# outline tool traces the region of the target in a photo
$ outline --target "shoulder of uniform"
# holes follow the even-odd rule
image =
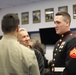
[[[74,38],[72,37],[76,38],[76,34],[70,33],[68,36],[72,38]]]

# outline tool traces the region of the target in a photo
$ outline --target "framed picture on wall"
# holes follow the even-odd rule
[[[21,14],[21,21],[22,25],[25,24],[29,24],[29,12],[24,12],[22,13]]]
[[[33,11],[33,23],[40,23],[41,21],[41,14],[40,10],[35,10],[37,11]]]
[[[41,42],[40,35],[39,31],[35,31],[33,32],[28,32],[31,39],[31,41],[36,42],[37,41]]]
[[[68,6],[60,6],[62,7],[58,7],[58,11],[61,12],[68,12]]]
[[[73,19],[76,19],[76,4],[74,5],[73,6]]]
[[[49,9],[45,9],[45,22],[50,22],[54,20],[54,8],[47,8]]]

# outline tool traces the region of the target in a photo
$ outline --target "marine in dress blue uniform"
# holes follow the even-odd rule
[[[69,31],[67,32],[62,35],[61,36],[61,37],[57,43],[56,43],[53,53],[52,67],[52,75],[76,75],[76,36],[74,34],[73,35],[71,31]]]

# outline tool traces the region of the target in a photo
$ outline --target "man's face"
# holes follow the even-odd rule
[[[55,28],[57,34],[62,34],[66,32],[67,28],[67,22],[65,21],[63,16],[55,16],[54,22]]]
[[[25,31],[21,31],[20,33],[19,31],[18,40],[19,42],[25,46],[28,46],[30,41],[30,39],[29,34]]]

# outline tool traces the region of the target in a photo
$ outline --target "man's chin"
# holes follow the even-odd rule
[[[56,34],[59,34],[57,31]]]

